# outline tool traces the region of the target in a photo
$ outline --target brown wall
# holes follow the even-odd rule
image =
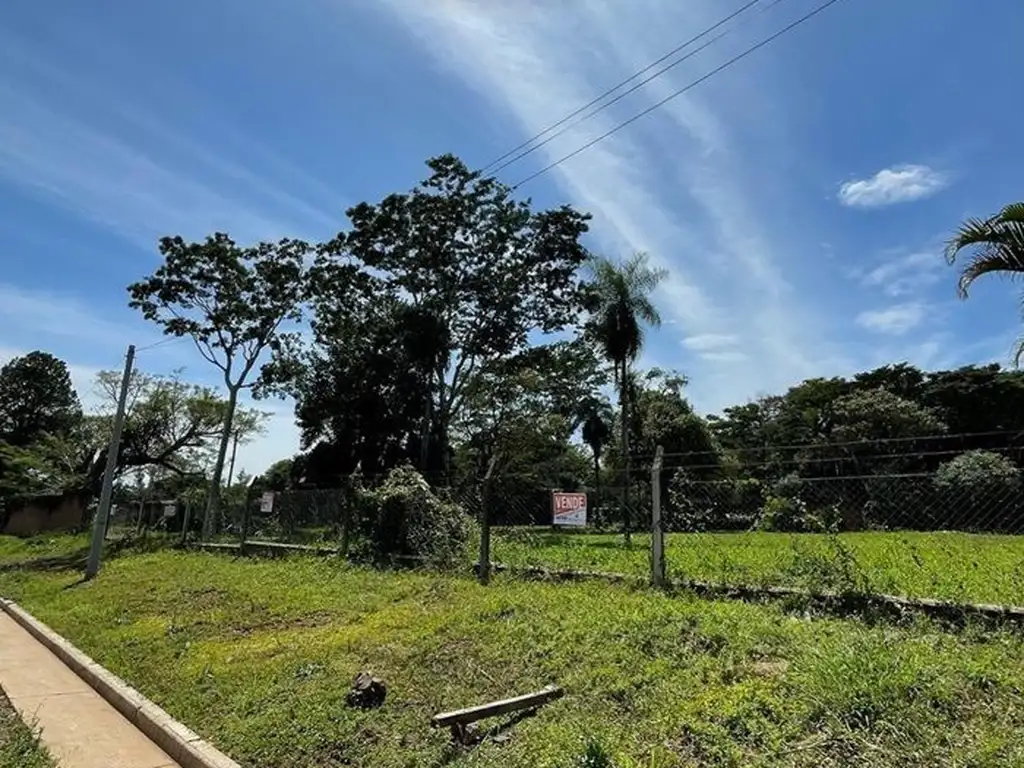
[[[3,531],[6,535],[29,536],[48,531],[69,531],[79,529],[84,519],[87,503],[87,499],[79,494],[66,494],[59,496],[42,496],[29,498],[15,502]]]

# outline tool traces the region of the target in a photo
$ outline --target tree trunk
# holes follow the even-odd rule
[[[204,539],[209,539],[216,533],[220,504],[221,481],[226,461],[228,446],[232,438],[233,419],[237,403],[238,388],[231,388],[229,393],[221,439],[215,464],[206,507],[203,528]]]
[[[602,501],[601,494],[600,469],[600,450],[593,450],[594,468],[595,500],[594,506],[595,510],[600,510]]]
[[[621,451],[624,468],[623,508],[622,513],[624,538],[627,546],[631,544],[630,478],[630,470],[628,426],[627,361],[621,361],[620,386]]]

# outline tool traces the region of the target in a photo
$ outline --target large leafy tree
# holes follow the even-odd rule
[[[581,338],[528,348],[516,355],[493,362],[479,369],[467,383],[464,408],[453,428],[461,443],[474,445],[481,472],[495,456],[499,470],[523,461],[523,455],[531,453],[522,446],[524,436],[531,437],[541,433],[534,429],[544,424],[543,432],[565,451],[572,436],[590,415],[589,404],[597,399],[599,388],[608,381],[593,347]],[[525,458],[527,463],[540,464],[540,458]]]
[[[976,280],[986,275],[1000,275],[1010,279],[1019,278],[1024,271],[1024,201],[1006,205],[1001,211],[987,218],[969,218],[962,223],[946,246],[946,256],[949,264],[955,264],[961,255],[968,254],[961,266],[958,284],[958,291],[961,298],[966,298],[971,287]],[[1024,338],[1017,344],[1016,357],[1017,363],[1024,354]]]
[[[226,234],[217,233],[200,242],[189,242],[179,237],[164,237],[159,247],[164,260],[151,276],[129,286],[130,306],[139,309],[145,318],[161,326],[167,335],[190,338],[204,359],[220,371],[227,394],[219,445],[213,470],[204,526],[208,533],[216,523],[222,476],[229,443],[233,434],[233,420],[240,392],[255,383],[258,364],[265,360],[264,351],[286,345],[295,335],[282,330],[284,324],[299,321],[306,292],[306,264],[312,254],[310,246],[303,241],[287,239],[241,247]]]
[[[63,361],[46,352],[34,351],[22,356],[11,359],[0,370],[0,439],[13,447],[26,447],[46,434],[58,436],[68,433],[81,419],[82,411],[66,365]]]
[[[630,367],[642,351],[646,327],[660,326],[660,315],[651,298],[653,291],[668,274],[663,270],[650,267],[647,254],[637,253],[624,262],[617,263],[605,258],[594,259],[591,263],[592,278],[588,286],[586,305],[589,315],[586,327],[588,334],[594,339],[613,368],[615,381],[619,396],[621,455],[628,458],[624,463],[623,529],[628,542],[630,534],[629,486],[629,404],[628,399]]]
[[[415,362],[417,372],[426,371],[430,399],[422,404],[419,437],[438,447],[421,447],[421,455],[448,456],[449,433],[464,404],[468,383],[479,369],[529,348],[531,333],[551,333],[570,327],[580,314],[580,282],[577,271],[589,256],[579,239],[588,229],[588,217],[567,206],[535,212],[527,201],[514,200],[511,189],[495,179],[473,172],[455,156],[446,155],[428,160],[429,177],[408,193],[390,194],[378,203],[361,203],[347,212],[351,225],[326,246],[318,267],[319,285],[351,284],[354,272],[374,274],[374,293],[407,303],[425,337],[412,346],[423,353]],[[337,315],[347,315],[349,298],[346,291],[335,291],[317,300],[315,327],[319,344],[331,344]]]
[[[922,403],[937,410],[952,433],[969,433],[980,434],[971,445],[975,448],[996,448],[1000,445],[989,442],[997,436],[978,433],[1024,430],[1024,372],[1013,370],[1002,370],[998,363],[982,366],[967,366],[953,370],[928,373],[920,399]]]
[[[294,396],[303,449],[312,449],[312,477],[317,484],[337,482],[358,468],[366,475],[382,474],[404,461],[420,461],[422,468],[438,463],[436,455],[423,458],[422,445],[423,422],[430,410],[432,368],[428,363],[433,345],[416,310],[398,299],[382,293],[377,300],[346,308],[344,318],[335,317],[329,330],[319,327],[321,342],[287,363],[279,358],[273,371],[277,388]]]
[[[600,361],[591,347],[579,339],[533,347],[512,357],[493,362],[479,369],[467,383],[464,406],[453,426],[456,459],[462,479],[474,482],[490,470],[492,474],[492,522],[503,524],[541,524],[547,522],[551,489],[577,490],[586,480],[588,462],[580,446],[571,440],[584,416],[580,395],[594,397],[606,379]]]

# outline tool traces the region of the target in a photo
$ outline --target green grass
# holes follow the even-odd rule
[[[744,533],[669,534],[666,538],[666,558],[669,577],[730,584],[798,586],[808,588],[847,589],[969,602],[1024,605],[1024,537],[941,532],[873,532],[830,535],[750,532]],[[633,548],[625,548],[621,535],[547,533],[532,529],[496,530],[492,545],[493,559],[502,563],[642,574],[649,572],[650,535],[633,535]]]
[[[89,534],[79,534],[73,535],[54,533],[23,538],[11,536],[0,536],[0,566],[8,566],[35,560],[43,560],[57,558],[85,557],[88,553],[89,541]]]
[[[30,727],[24,723],[2,690],[0,688],[0,768],[54,768],[55,764]]]
[[[203,553],[159,552],[121,556],[108,562],[96,580],[75,586],[76,572],[18,570],[0,573],[0,593],[13,598],[245,765],[263,768],[452,766],[550,767],[601,766],[600,755],[611,755],[619,766],[962,766],[1024,766],[1024,639],[1009,632],[945,632],[923,620],[906,627],[802,616],[774,606],[712,600],[597,584],[556,584],[499,579],[488,588],[458,576],[360,570],[324,558],[238,559]],[[507,741],[488,740],[471,750],[453,749],[446,735],[428,727],[431,714],[541,688],[552,681],[565,686],[568,696],[509,728]],[[358,671],[369,670],[389,683],[388,700],[380,710],[359,713],[344,706],[345,692]]]

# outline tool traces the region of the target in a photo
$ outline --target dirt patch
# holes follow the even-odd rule
[[[334,615],[326,611],[318,611],[301,617],[269,619],[242,626],[231,627],[230,633],[235,636],[246,637],[256,632],[277,631],[306,628],[314,628],[327,625]]]
[[[764,660],[755,662],[751,666],[751,672],[757,676],[767,678],[781,678],[785,674],[789,667],[789,662],[784,660]]]

